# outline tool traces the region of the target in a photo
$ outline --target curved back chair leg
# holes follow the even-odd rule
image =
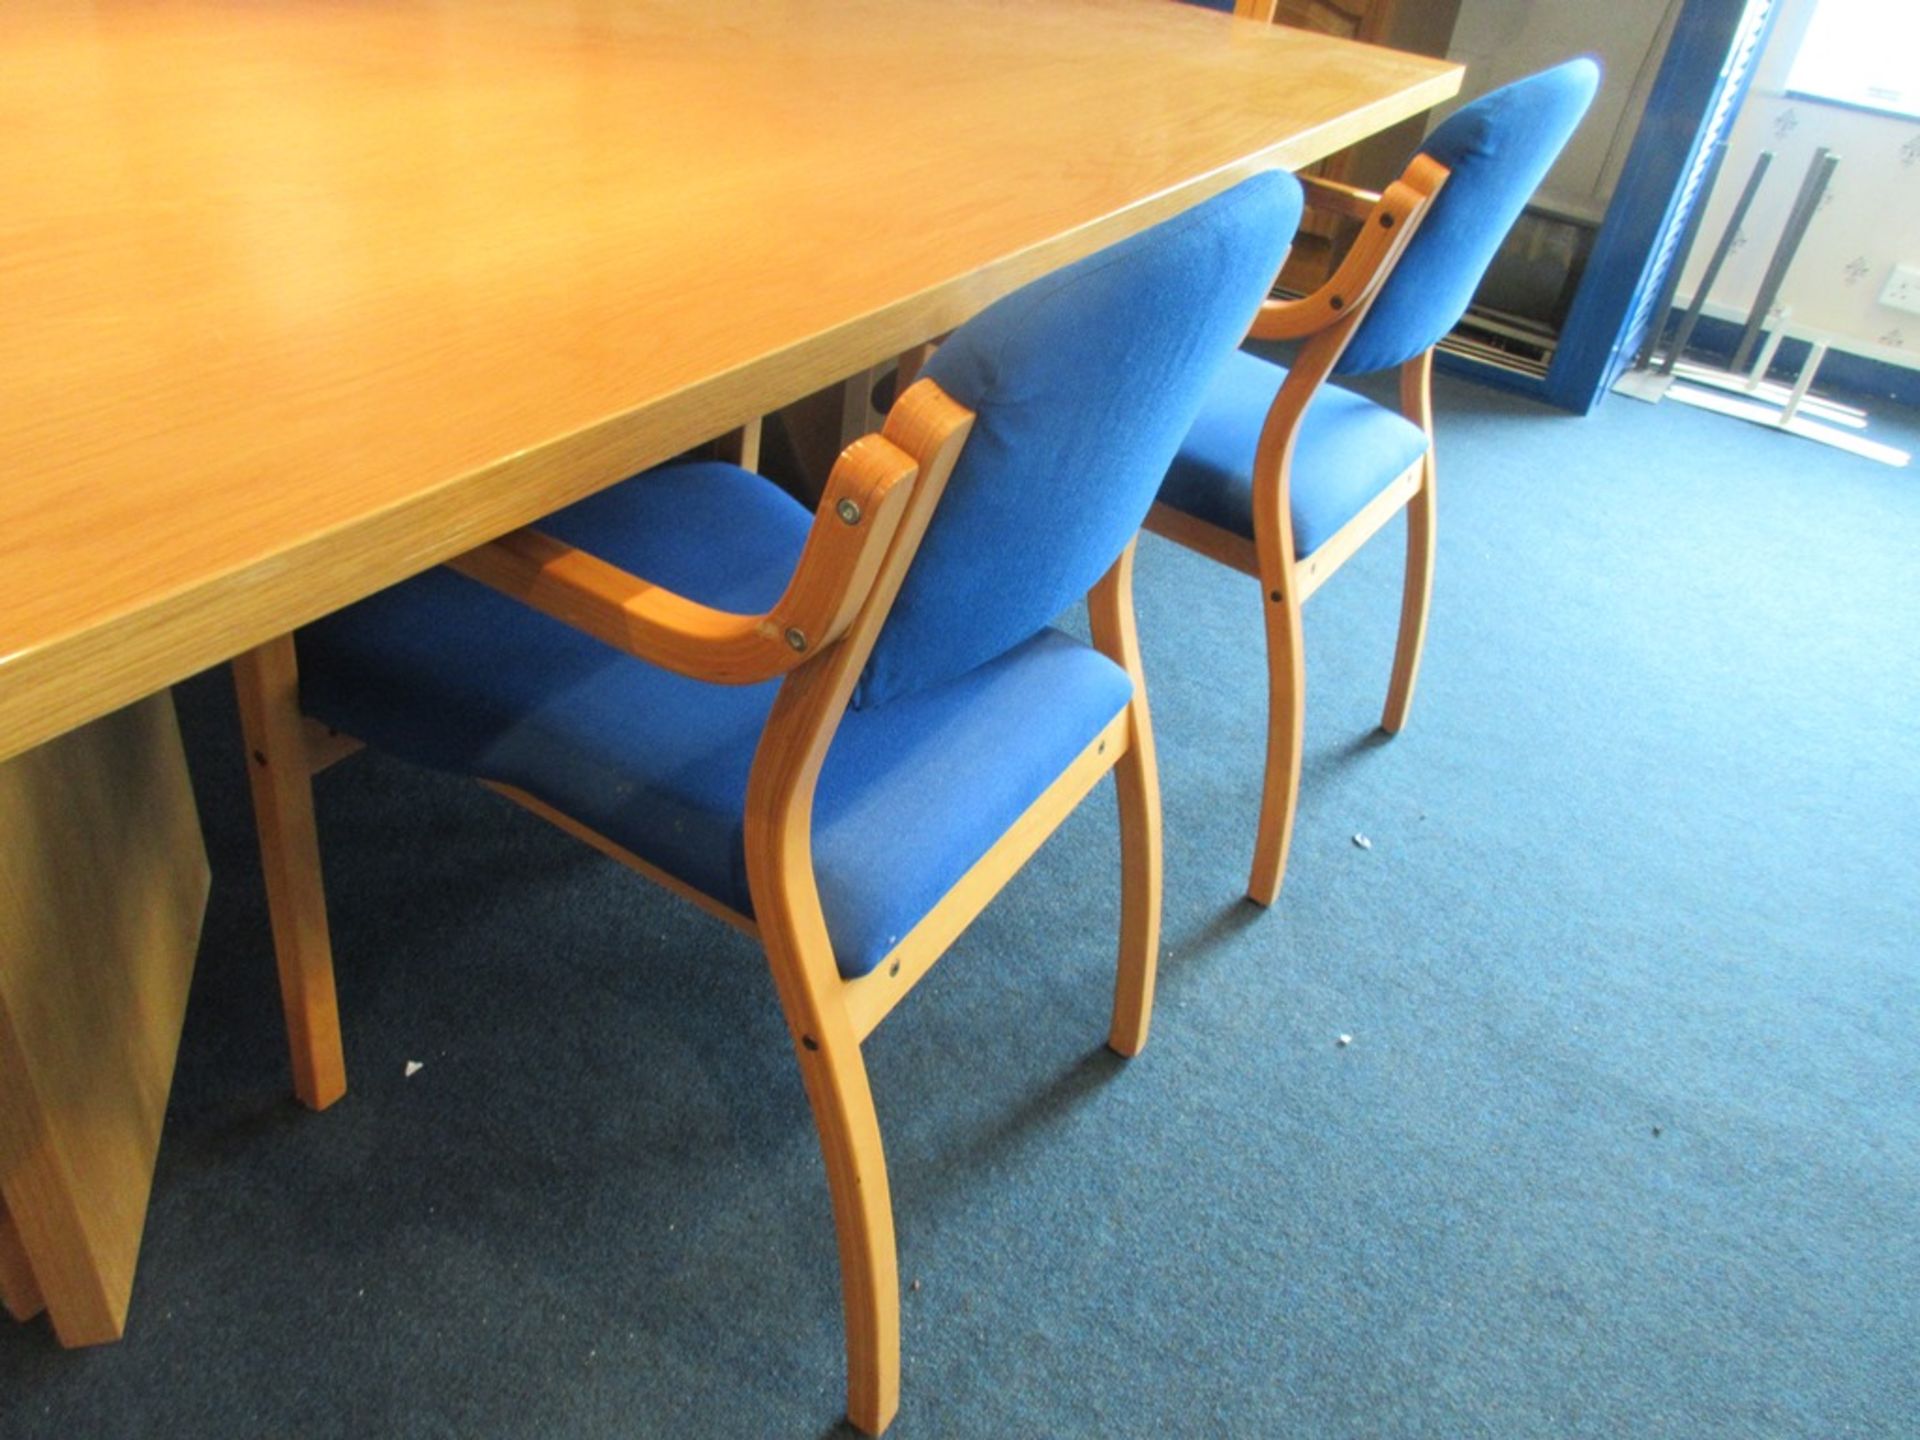
[[[1269,711],[1266,759],[1255,848],[1247,896],[1261,906],[1271,906],[1278,897],[1287,862],[1300,783],[1305,706],[1305,672],[1301,614],[1289,574],[1284,586],[1268,588],[1265,615],[1269,680]]]
[[[757,928],[792,1036],[819,1135],[831,1196],[841,1268],[847,1356],[847,1416],[856,1429],[878,1436],[898,1413],[900,1383],[900,1317],[897,1255],[889,1183],[869,1080],[819,899],[811,851],[813,798],[821,767],[856,683],[973,423],[974,415],[929,383],[897,397],[883,438],[868,447],[877,465],[906,464],[918,481],[860,611],[843,641],[785,680],[765,724],[749,778],[744,817],[744,851]]]
[[[1435,501],[1432,460],[1428,461],[1420,488],[1407,504],[1407,552],[1401,615],[1393,668],[1380,726],[1387,734],[1398,734],[1406,722],[1415,689],[1427,625],[1435,550]]]
[[[1089,596],[1091,629],[1096,648],[1126,669],[1134,684],[1129,708],[1128,749],[1115,765],[1122,866],[1122,905],[1115,995],[1108,1046],[1123,1056],[1137,1055],[1148,1039],[1159,949],[1163,880],[1163,843],[1159,783],[1132,594],[1135,543],[1131,543]]]
[[[788,1026],[818,1133],[830,1193],[839,1254],[847,1356],[847,1416],[855,1427],[870,1435],[879,1435],[893,1419],[899,1404],[900,1327],[897,1261],[890,1194],[877,1116],[858,1037],[849,1018],[832,949],[812,878],[808,805],[764,807],[750,799],[747,820],[747,863],[759,934]],[[798,711],[822,688],[807,675],[789,682],[776,704],[776,715],[791,700]],[[774,785],[780,780],[778,755],[770,769]]]
[[[876,1437],[887,1428],[898,1410],[900,1382],[900,1322],[897,1256],[890,1193],[877,1116],[860,1044],[844,1016],[808,1015],[804,1004],[796,1010],[782,993],[803,1079],[817,1128],[829,1186],[840,1263],[847,1360],[847,1417],[858,1430]],[[778,942],[768,938],[769,958]]]
[[[1398,734],[1406,721],[1414,693],[1428,620],[1435,553],[1436,494],[1431,395],[1432,350],[1403,365],[1400,377],[1401,411],[1427,433],[1428,445],[1419,488],[1407,504],[1406,556],[1401,615],[1392,672],[1380,727],[1389,734]]]
[[[787,680],[775,704],[750,783],[746,820],[746,858],[759,935],[790,1032],[817,1128],[831,1197],[839,1256],[846,1339],[848,1420],[868,1435],[880,1435],[897,1413],[900,1381],[900,1320],[896,1244],[884,1154],[870,1084],[815,887],[811,856],[811,790],[819,760],[857,670],[842,656]],[[824,737],[815,721],[823,711],[830,717]]]
[[[244,739],[296,1093],[307,1108],[323,1110],[344,1095],[346,1082],[329,934],[312,799],[311,767],[297,698],[298,676],[292,636],[283,635],[233,659],[233,671]]]

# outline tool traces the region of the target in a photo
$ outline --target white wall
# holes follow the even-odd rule
[[[1794,53],[1813,11],[1814,0],[1780,0],[1779,19],[1757,66],[1754,84],[1734,125],[1728,156],[1680,286],[1679,295],[1690,298],[1760,151],[1771,150],[1775,160],[1742,228],[1743,235],[1714,285],[1706,313],[1744,321],[1816,148],[1825,145],[1841,159],[1821,208],[1812,222],[1779,295],[1788,335],[1824,339],[1846,351],[1909,366],[1920,366],[1920,316],[1879,305],[1876,298],[1895,263],[1920,265],[1920,123],[1786,95],[1785,84]]]

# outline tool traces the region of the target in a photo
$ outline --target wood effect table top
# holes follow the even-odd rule
[[[1260,168],[1300,166],[1456,92],[1459,67],[1153,0],[660,0],[9,0],[0,14],[0,475],[0,759],[13,754],[944,330],[1023,282],[1137,230]]]

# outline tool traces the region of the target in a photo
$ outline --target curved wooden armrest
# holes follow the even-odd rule
[[[1428,156],[1416,156],[1401,176],[1394,181],[1366,213],[1363,228],[1332,277],[1316,291],[1298,300],[1264,302],[1250,329],[1250,337],[1262,340],[1296,340],[1318,333],[1367,305],[1389,274],[1450,172]]]
[[[1299,175],[1298,179],[1304,188],[1307,208],[1320,210],[1357,220],[1366,220],[1382,198],[1381,194],[1317,176]]]
[[[639,658],[699,680],[723,684],[751,684],[784,675],[833,644],[846,632],[870,591],[898,527],[918,469],[912,457],[879,435],[857,439],[838,458],[793,575],[780,599],[765,614],[739,614],[700,604],[530,527],[519,530],[446,562],[455,570]]]

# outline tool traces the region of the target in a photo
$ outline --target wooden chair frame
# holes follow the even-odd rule
[[[822,912],[811,854],[812,806],[821,768],[856,685],[964,444],[974,416],[927,380],[902,395],[880,434],[859,439],[840,456],[789,589],[765,616],[736,616],[698,605],[533,531],[520,531],[459,558],[456,568],[636,656],[705,681],[745,684],[785,675],[755,754],[746,795],[745,846],[753,918],[697,892],[530,796],[503,785],[493,788],[758,938],[767,955],[820,1137],[835,1221],[845,1310],[849,1417],[860,1430],[878,1435],[898,1410],[899,1290],[892,1212],[878,1123],[860,1044],[1106,773],[1115,771],[1122,843],[1122,914],[1110,1046],[1132,1056],[1147,1040],[1158,950],[1162,867],[1158,782],[1133,608],[1131,543],[1089,596],[1094,645],[1133,679],[1133,699],[871,974],[850,980],[839,974]],[[309,777],[355,745],[300,717],[292,637],[282,637],[235,660],[297,1095],[319,1110],[344,1094],[345,1077]]]
[[[1305,682],[1301,607],[1319,586],[1403,507],[1408,512],[1407,555],[1398,641],[1381,725],[1390,735],[1403,728],[1412,698],[1426,629],[1434,552],[1435,478],[1430,389],[1433,351],[1427,350],[1399,367],[1401,412],[1426,432],[1427,452],[1311,554],[1296,559],[1290,503],[1290,468],[1301,421],[1448,177],[1446,166],[1417,155],[1399,179],[1378,195],[1314,178],[1303,178],[1309,205],[1361,221],[1361,231],[1330,280],[1303,299],[1266,302],[1250,327],[1250,339],[1304,342],[1269,410],[1252,464],[1253,538],[1249,539],[1161,504],[1152,507],[1145,528],[1258,579],[1263,593],[1269,688],[1269,721],[1262,798],[1247,895],[1262,906],[1276,901],[1285,871],[1299,789],[1304,728]]]

